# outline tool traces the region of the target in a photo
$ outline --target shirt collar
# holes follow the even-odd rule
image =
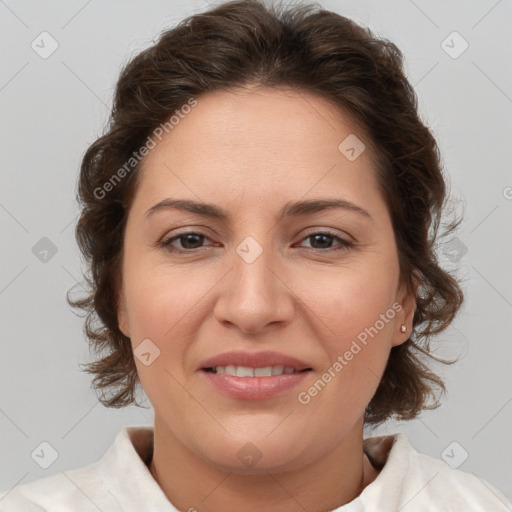
[[[102,458],[99,465],[101,478],[105,488],[119,504],[123,511],[157,510],[161,512],[178,512],[168,499],[150,472],[148,467],[153,451],[153,426],[138,425],[123,428],[118,434],[114,442]],[[396,483],[396,470],[397,466],[406,471],[407,462],[404,457],[410,447],[404,434],[392,435],[364,439],[364,450],[373,465],[381,470],[376,479],[364,489],[356,499],[335,510],[340,512],[360,510],[361,505],[378,502],[384,489],[388,488],[387,483]]]

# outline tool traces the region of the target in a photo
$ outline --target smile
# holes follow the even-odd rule
[[[239,377],[263,377],[278,376],[284,374],[300,373],[292,367],[287,367],[280,365],[262,367],[252,368],[254,367],[242,366],[228,365],[226,366],[219,366],[207,369],[209,371],[219,374],[224,374]]]

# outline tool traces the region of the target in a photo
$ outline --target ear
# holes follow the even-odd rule
[[[397,312],[392,342],[392,346],[397,346],[403,343],[410,338],[412,331],[414,314],[416,309],[416,296],[418,287],[418,283],[415,273],[412,278],[413,283],[412,286],[404,283],[399,287],[398,301],[401,307]],[[401,329],[402,325],[405,325],[406,329],[403,333]]]
[[[121,291],[118,312],[118,324],[119,328],[124,335],[129,338],[130,337],[130,333],[128,321],[128,317],[125,302],[124,295]]]

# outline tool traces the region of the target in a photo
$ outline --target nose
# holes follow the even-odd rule
[[[236,328],[244,334],[254,334],[268,330],[270,326],[286,325],[292,320],[295,310],[296,298],[287,280],[269,249],[264,249],[255,261],[249,262],[235,252],[232,262],[233,268],[221,282],[218,292],[218,297],[214,309],[214,315],[216,319],[227,327]]]

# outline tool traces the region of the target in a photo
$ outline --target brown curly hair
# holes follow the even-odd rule
[[[286,7],[268,6],[257,0],[241,0],[225,3],[205,12],[187,18],[162,34],[159,40],[127,63],[119,76],[108,130],[87,149],[81,165],[77,196],[82,211],[76,229],[76,239],[87,264],[87,295],[77,300],[68,299],[69,305],[87,312],[84,330],[91,348],[97,353],[105,352],[100,359],[85,365],[86,371],[95,375],[92,386],[102,394],[98,398],[105,406],[117,408],[137,403],[135,395],[138,378],[130,341],[119,329],[117,315],[121,277],[121,263],[126,217],[136,190],[140,160],[134,157],[153,131],[190,100],[210,91],[231,89],[251,84],[269,87],[288,86],[298,91],[318,94],[337,105],[364,129],[371,147],[380,187],[389,209],[395,233],[402,280],[412,291],[419,284],[412,336],[403,344],[393,347],[381,382],[366,411],[366,424],[378,424],[393,416],[402,419],[412,419],[423,409],[436,407],[439,403],[437,391],[445,391],[443,381],[425,365],[425,357],[438,359],[431,354],[430,339],[449,325],[462,303],[463,296],[456,280],[438,265],[435,248],[447,193],[437,144],[432,134],[419,118],[415,92],[404,74],[402,53],[392,42],[375,36],[371,31],[342,16],[313,5]],[[115,172],[120,179],[112,183]]]

